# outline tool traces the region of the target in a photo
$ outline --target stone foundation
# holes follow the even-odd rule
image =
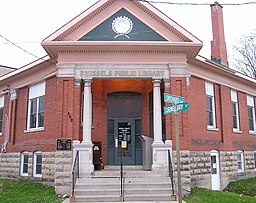
[[[55,152],[42,152],[42,178],[33,177],[33,153],[29,151],[28,170],[28,176],[20,176],[20,153],[8,153],[2,154],[0,165],[0,177],[3,178],[25,179],[39,181],[50,185],[54,185],[57,194],[65,194],[70,195],[71,191],[71,184],[72,176],[71,178],[72,164],[72,151],[59,151]],[[198,187],[211,189],[211,151],[188,151],[182,150],[180,159],[181,163],[182,189],[182,195],[188,195],[193,187]],[[230,181],[254,177],[256,173],[254,163],[254,151],[244,151],[245,172],[238,172],[236,151],[228,152],[220,151],[220,158],[221,180],[221,189],[224,189]],[[174,168],[174,181],[177,191],[176,154],[175,150],[172,155],[172,160]],[[165,171],[161,171],[161,173],[166,173]]]
[[[66,194],[71,195],[71,178],[72,156],[72,151],[58,151],[56,152],[42,152],[42,177],[33,177],[33,152],[29,152],[28,167],[28,176],[20,176],[20,171],[21,153],[5,153],[1,155],[0,170],[0,178],[8,178],[21,179],[37,181],[41,182],[48,185],[55,186],[55,190],[57,194]]]

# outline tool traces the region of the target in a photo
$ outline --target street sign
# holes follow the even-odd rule
[[[171,103],[181,103],[185,101],[184,97],[182,97],[170,94],[164,93],[164,102]]]
[[[181,102],[183,103],[178,103],[174,105],[168,106],[164,106],[164,114],[167,115],[165,114],[170,114],[178,112],[181,112],[189,109],[189,103],[187,102]]]

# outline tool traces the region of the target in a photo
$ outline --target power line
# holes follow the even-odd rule
[[[209,3],[193,3],[179,2],[181,3],[175,2],[160,1],[144,0],[138,0],[142,2],[152,3],[167,4],[173,5],[177,5],[194,6],[209,6],[213,4]],[[241,3],[222,3],[219,5],[228,6],[240,6],[245,5],[256,4],[256,2],[245,2]]]
[[[30,52],[19,46],[15,43],[6,38],[0,34],[0,37],[5,40],[9,43],[23,51],[28,54],[31,55],[36,58],[43,61],[51,64],[55,65],[57,65],[49,61],[42,59],[44,58],[39,57],[36,55]]]
[[[13,42],[9,40],[0,34],[0,37],[7,41],[9,43],[16,47],[29,54],[39,59],[41,58],[37,56],[30,52],[19,46]]]

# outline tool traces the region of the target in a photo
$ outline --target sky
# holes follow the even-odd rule
[[[22,50],[16,47],[11,43],[0,37],[0,65],[19,68],[37,59],[37,57],[44,57],[46,54],[40,43],[47,37],[55,31],[78,15],[96,2],[98,0],[13,0],[3,1],[0,2],[0,35],[24,49]],[[152,4],[191,33],[202,41],[204,45],[199,54],[210,59],[210,42],[212,39],[211,14],[209,5],[203,6],[194,6],[174,5],[159,3]],[[256,31],[256,4],[236,6],[223,6],[223,10],[225,31],[225,35],[228,53],[228,59],[231,67],[235,56],[233,46],[238,44],[238,41],[242,36]],[[184,3],[214,3],[215,0],[155,0],[153,1]],[[249,0],[219,0],[219,4],[230,3],[240,3],[249,2]],[[32,53],[29,54],[23,50]]]

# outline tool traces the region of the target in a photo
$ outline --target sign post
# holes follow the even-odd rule
[[[177,166],[177,170],[178,188],[178,202],[181,203],[182,203],[182,196],[181,177],[180,158],[180,153],[179,134],[179,125],[178,112],[181,112],[189,109],[189,103],[185,101],[186,100],[182,97],[169,94],[164,93],[164,102],[170,103],[173,105],[169,106],[164,106],[164,114],[174,114],[175,129],[176,147],[176,152]]]

